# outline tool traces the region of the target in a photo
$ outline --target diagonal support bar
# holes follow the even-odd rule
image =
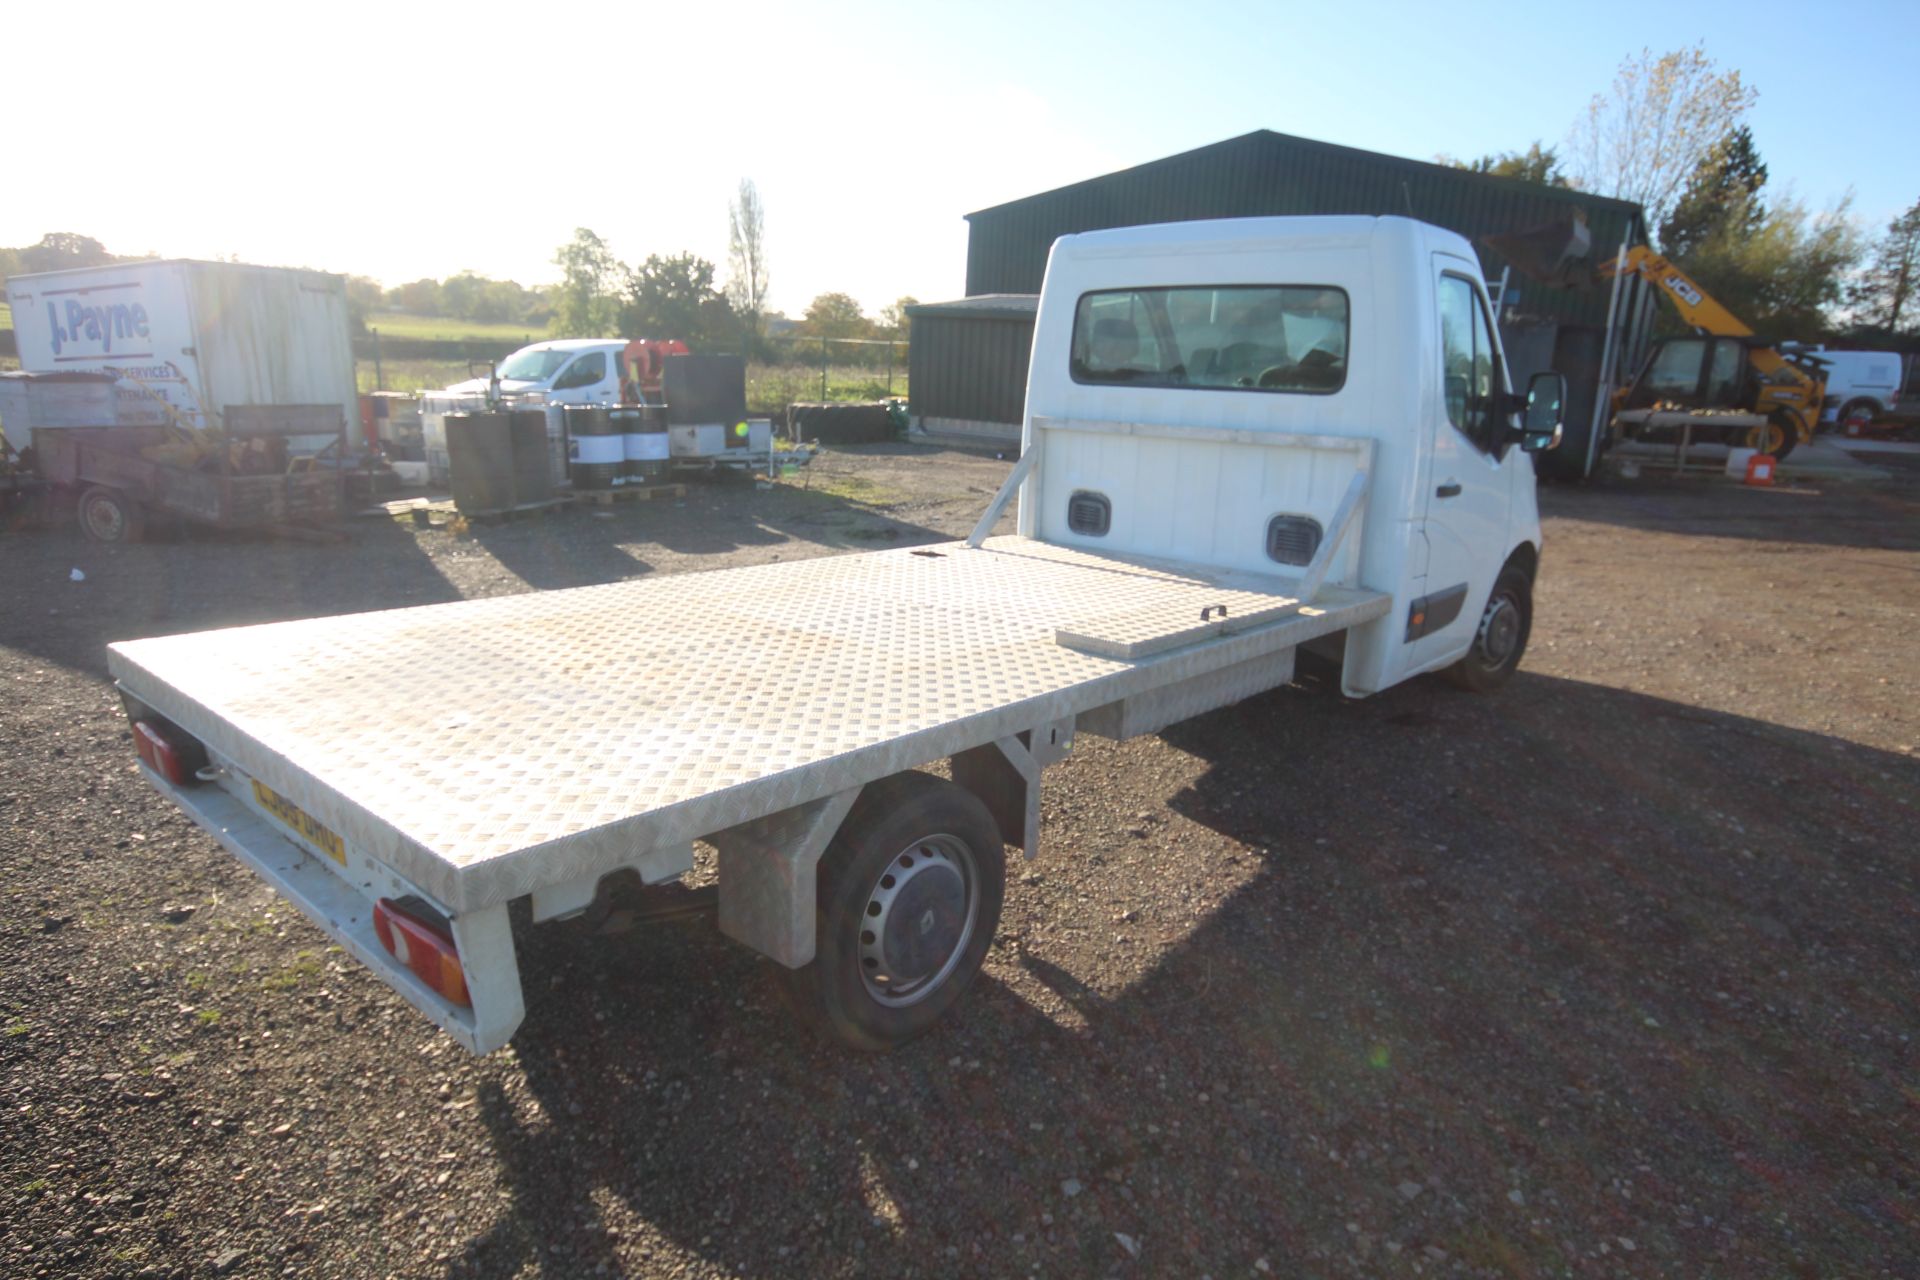
[[[1299,598],[1302,604],[1311,604],[1319,592],[1335,555],[1341,546],[1354,520],[1365,493],[1368,477],[1368,471],[1356,470],[1333,516],[1332,526],[1316,551],[1300,581]]]
[[[1041,442],[1036,439],[1030,443],[984,512],[967,540],[967,546],[974,548],[980,547],[989,535],[1019,487],[1037,467],[1041,452]]]

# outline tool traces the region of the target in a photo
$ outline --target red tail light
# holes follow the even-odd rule
[[[148,721],[137,721],[131,726],[138,756],[150,768],[176,786],[190,785],[195,781],[193,769],[185,753],[178,747],[158,728]]]
[[[384,948],[432,989],[453,1004],[465,1007],[471,1003],[456,946],[449,929],[437,915],[417,901],[381,899],[375,905],[374,921],[377,934]]]

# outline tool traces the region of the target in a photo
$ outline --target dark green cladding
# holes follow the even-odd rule
[[[914,412],[939,418],[1008,424],[1021,422],[1037,299],[1027,296],[1007,298],[975,298],[953,303],[911,306],[910,387]]]
[[[1640,206],[1623,201],[1349,148],[1264,130],[966,215],[970,224],[966,294],[1037,293],[1051,245],[1061,235],[1121,226],[1202,219],[1283,215],[1408,215],[1455,231],[1475,242],[1490,277],[1499,278],[1501,255],[1478,245],[1478,238],[1568,218],[1575,208],[1587,213],[1596,256],[1610,255],[1625,237],[1632,244],[1646,241]],[[1516,279],[1521,295],[1518,311],[1564,324],[1604,326],[1608,304],[1607,290],[1559,291]]]

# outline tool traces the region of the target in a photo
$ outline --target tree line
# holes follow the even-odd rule
[[[905,339],[907,330],[906,308],[917,300],[905,296],[883,310],[878,318],[867,317],[858,301],[842,291],[816,295],[798,321],[765,309],[771,275],[765,241],[765,209],[753,181],[743,178],[729,208],[729,243],[726,279],[714,263],[691,252],[652,254],[634,266],[619,261],[601,234],[582,226],[554,255],[562,280],[551,292],[552,309],[549,331],[554,337],[594,337],[614,334],[679,338],[702,351],[735,351],[758,359],[791,355],[791,339]],[[864,363],[858,347],[850,344],[833,354],[840,363]]]

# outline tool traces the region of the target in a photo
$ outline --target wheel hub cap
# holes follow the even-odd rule
[[[929,994],[954,970],[972,934],[978,908],[971,854],[964,843],[949,835],[922,840],[895,857],[870,892],[860,938],[859,957],[863,982],[874,999],[894,1005],[911,1004]]]
[[[1519,611],[1512,600],[1505,596],[1496,596],[1489,604],[1482,621],[1480,633],[1480,648],[1487,664],[1496,667],[1502,665],[1512,653],[1519,634]]]

